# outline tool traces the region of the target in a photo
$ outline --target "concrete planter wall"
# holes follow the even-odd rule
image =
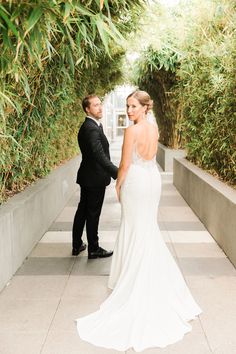
[[[160,143],[159,142],[158,147],[157,155],[156,159],[158,163],[164,171],[171,172],[173,171],[173,160],[174,158],[178,158],[185,157],[186,155],[185,150],[181,149],[172,149],[168,148],[162,144]]]
[[[174,184],[189,205],[200,219],[234,265],[236,267],[236,191],[196,166],[185,159],[174,159],[174,174],[173,176]]]
[[[9,280],[21,265],[32,249],[41,238],[58,215],[75,191],[77,187],[75,182],[77,169],[79,164],[79,156],[67,162],[65,165],[59,167],[48,176],[38,181],[33,185],[29,187],[24,191],[11,198],[11,199],[0,207],[0,290],[4,287]]]

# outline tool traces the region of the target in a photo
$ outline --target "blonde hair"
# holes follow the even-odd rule
[[[136,90],[129,95],[128,94],[127,100],[131,97],[137,99],[142,106],[147,106],[147,108],[146,113],[152,109],[153,105],[153,100],[151,100],[150,95],[145,91],[140,90]]]

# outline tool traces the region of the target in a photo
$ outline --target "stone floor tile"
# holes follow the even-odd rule
[[[105,258],[91,259],[90,260],[86,257],[77,257],[76,261],[72,270],[71,275],[98,275],[96,276],[103,275],[109,275],[110,271],[112,257]]]
[[[202,223],[199,220],[194,222],[184,221],[168,221],[162,222],[165,229],[169,231],[206,231],[206,229]]]
[[[73,220],[69,221],[71,222],[57,222],[51,223],[53,224],[49,227],[48,231],[70,231],[72,230]]]
[[[173,179],[173,172],[169,171],[161,171],[161,176],[163,181],[166,180],[172,183]],[[159,165],[158,163],[158,167],[160,167]]]
[[[120,210],[118,211],[114,211],[110,210],[110,213],[108,209],[107,211],[103,210],[100,219],[99,228],[103,229],[104,228],[104,224],[106,224],[108,223],[109,225],[113,223],[114,223],[119,226],[120,222]]]
[[[221,345],[215,349],[213,351],[214,354],[235,354],[236,352],[236,344],[234,340],[231,344],[231,342],[223,343],[223,345]]]
[[[72,241],[72,232],[70,231],[47,231],[40,241],[40,243],[50,243],[48,244],[57,243],[67,243],[71,245]],[[108,230],[99,230],[99,240],[102,242],[114,242],[116,239],[118,232],[118,230],[112,230],[114,231]],[[83,238],[82,236],[84,242],[87,243],[86,233],[84,230],[83,236]]]
[[[173,184],[169,183],[162,183],[162,192],[171,191],[177,193],[177,191]]]
[[[52,322],[50,330],[55,331],[61,330],[64,331],[76,331],[76,319],[80,318],[98,310],[102,302],[104,302],[108,295],[103,293],[97,293],[96,296],[90,297],[86,295],[79,297],[81,298],[71,297],[64,297],[62,298]]]
[[[227,258],[204,258],[200,257],[196,258],[184,258],[180,257],[182,258],[178,258],[178,262],[183,273],[187,276],[202,276],[204,275],[208,277],[234,276],[235,276],[235,269],[232,265]]]
[[[215,243],[194,243],[196,244],[188,243],[174,243],[174,247],[177,255],[178,257],[189,258],[205,257],[214,258],[226,258],[225,254],[219,246]]]
[[[164,222],[173,221],[180,221],[197,222],[198,220],[197,216],[194,213],[189,207],[178,207],[172,206],[170,207],[162,207],[160,208],[161,214],[161,221],[166,221]]]
[[[104,219],[106,218],[101,217],[101,222],[99,226],[99,232],[102,231],[115,231],[119,230],[120,223],[120,219],[112,220],[108,218]]]
[[[176,230],[178,231],[168,231],[171,241],[176,244],[178,243],[182,244],[191,243],[195,244],[196,243],[200,243],[204,245],[206,244],[204,243],[215,243],[215,241],[208,231],[186,231],[180,230],[182,231]]]
[[[120,204],[116,203],[114,207],[114,203],[116,202],[111,202],[111,204],[109,204],[106,202],[105,202],[106,204],[102,209],[100,220],[101,220],[101,223],[105,221],[105,223],[107,219],[110,220],[108,219],[116,220],[120,220],[121,212]]]
[[[100,223],[98,232],[103,231],[118,231],[120,227],[120,218],[114,219],[112,220],[107,217],[103,216],[105,217],[101,217],[101,221]]]
[[[72,269],[75,259],[72,257],[68,258],[64,257],[32,257],[27,259],[18,271],[17,270],[16,276],[21,275],[69,275]]]
[[[108,280],[108,276],[73,276],[73,275],[69,278],[63,293],[62,298],[68,298],[66,297],[72,298],[76,298],[77,300],[85,297],[93,299],[97,299],[98,295],[104,298],[110,294],[111,292],[112,291],[107,288]]]
[[[60,298],[65,288],[66,284],[68,280],[68,276],[50,276],[16,276],[11,279],[8,286],[4,288],[5,289],[1,292],[0,303],[2,299],[41,299]]]
[[[6,331],[8,332],[21,331],[25,332],[38,331],[47,331],[53,318],[57,308],[60,298],[42,299],[20,299],[12,298],[8,299],[2,298],[0,300],[0,332]]]
[[[162,194],[160,201],[159,207],[160,205],[161,209],[163,207],[178,207],[176,206],[185,207],[187,206],[187,204],[183,198],[178,195],[166,195]]]
[[[67,257],[67,258],[71,256],[72,246],[71,242],[69,243],[57,243],[53,242],[55,243],[38,243],[30,254],[29,257],[55,257],[60,258]]]
[[[195,297],[200,305],[203,311],[201,315],[201,321],[205,334],[212,349],[213,353],[222,354],[235,354],[232,348],[236,348],[235,323],[236,325],[236,271],[234,268],[234,276],[225,276],[213,278],[205,276],[197,278],[195,277],[187,277],[187,281],[190,285]]]
[[[161,197],[169,196],[176,197],[174,196],[179,196],[179,194],[176,189],[166,189],[165,186],[167,185],[162,185],[161,193]]]
[[[124,352],[112,350],[113,349],[108,349],[96,347],[92,345],[81,340],[77,332],[55,331],[51,331],[49,334],[42,351],[41,354],[125,354]]]
[[[106,209],[109,213],[109,209],[112,208],[113,210],[113,212],[119,212],[120,214],[121,206],[120,208],[120,204],[117,200],[117,197],[113,192],[111,193],[110,189],[107,189],[105,196],[105,202],[102,208],[102,212],[103,214]],[[115,189],[115,186],[114,187]]]
[[[34,331],[36,332],[30,331],[24,332],[20,331],[16,332],[15,331],[7,332],[0,332],[0,353],[3,354],[40,354],[41,349],[47,334],[47,331]]]
[[[68,222],[73,221],[76,210],[76,207],[66,206],[57,218],[56,221],[57,222]]]
[[[69,207],[77,208],[80,197],[80,190],[78,185],[78,192],[74,194],[73,195],[68,202],[67,205]]]
[[[101,230],[103,231],[99,231],[99,242],[115,242],[118,234],[118,230],[114,231],[107,230],[109,231]]]
[[[69,231],[50,231],[46,232],[42,238],[41,237],[40,243],[71,243],[72,239],[72,232],[71,230]]]

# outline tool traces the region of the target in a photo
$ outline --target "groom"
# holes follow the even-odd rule
[[[102,104],[99,98],[95,95],[89,95],[83,99],[82,106],[87,116],[80,129],[78,135],[78,141],[82,156],[82,161],[77,176],[77,182],[80,186],[80,201],[74,219],[72,234],[72,255],[75,256],[86,249],[86,244],[82,242],[82,232],[86,223],[86,229],[88,245],[88,259],[110,257],[114,252],[105,250],[99,246],[98,229],[99,220],[105,193],[106,186],[110,184],[111,178],[117,179],[118,168],[110,161],[109,144],[103,130],[100,120],[102,117]]]

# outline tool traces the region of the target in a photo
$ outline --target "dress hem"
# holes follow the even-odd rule
[[[142,348],[138,349],[138,348],[131,346],[133,345],[124,347],[123,348],[115,346],[107,346],[109,345],[99,343],[95,341],[89,340],[84,337],[81,334],[78,327],[78,323],[79,319],[76,320],[77,324],[77,330],[79,335],[82,340],[87,342],[88,343],[98,347],[101,347],[107,349],[111,349],[123,352],[129,350],[133,350],[138,353],[143,351],[145,350],[157,348],[165,348],[170,345],[174,344],[182,340],[186,334],[190,333],[192,330],[192,328],[188,329],[187,330],[183,332],[182,336],[174,340],[169,342],[166,344],[160,344],[156,343],[150,346],[146,346]],[[187,319],[187,323],[191,321],[196,320],[202,312],[202,311],[195,315],[188,320]]]

